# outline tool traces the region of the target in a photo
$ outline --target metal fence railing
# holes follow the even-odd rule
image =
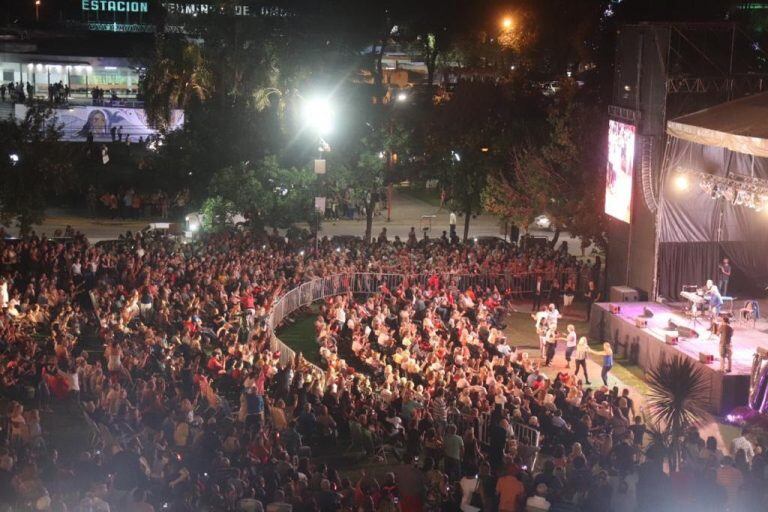
[[[522,297],[530,294],[536,289],[537,273],[529,272],[520,274],[464,274],[442,273],[403,274],[387,273],[363,273],[337,274],[308,281],[288,291],[274,302],[269,318],[269,326],[271,334],[271,349],[281,351],[280,362],[286,364],[295,357],[295,352],[276,336],[275,330],[289,315],[302,308],[325,298],[349,293],[358,294],[368,294],[397,289],[402,285],[409,286],[414,284],[424,288],[435,287],[443,287],[464,291],[470,288],[486,290],[498,289],[500,292]],[[565,272],[549,272],[540,274],[543,278],[542,291],[548,292],[554,280],[558,280],[562,285],[569,279],[573,279],[580,290],[586,286],[585,280],[575,273]]]
[[[357,294],[369,294],[396,289],[402,285],[418,285],[425,288],[433,286],[455,288],[462,291],[472,288],[492,289],[496,286],[500,291],[523,295],[532,293],[536,287],[537,275],[533,273],[519,274],[499,274],[495,275],[436,273],[430,274],[406,274],[354,273],[352,274],[337,274],[308,281],[288,291],[274,302],[268,320],[271,350],[280,352],[280,363],[287,364],[296,357],[295,351],[279,339],[275,332],[285,319],[298,310],[315,302],[326,298],[350,293]],[[540,434],[537,430],[519,423],[512,423],[514,437],[534,447],[539,447]],[[454,418],[462,423],[477,420],[477,438],[484,443],[488,443],[490,415],[484,412],[478,419]],[[553,280],[558,279],[562,284],[573,276],[565,272],[544,275],[543,290],[548,292]],[[323,375],[322,369],[310,363],[313,370],[319,376]]]

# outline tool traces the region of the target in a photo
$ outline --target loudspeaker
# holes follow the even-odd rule
[[[699,336],[698,332],[691,328],[684,326],[675,324],[671,319],[668,322],[668,330],[673,330],[677,331],[679,337],[686,338],[698,338]]]
[[[683,338],[698,338],[699,336],[698,332],[693,329],[683,326],[677,326],[678,337],[679,336]]]
[[[636,327],[643,328],[647,327],[647,319],[642,317],[636,317],[635,319],[635,323]]]
[[[609,310],[611,314],[620,314],[621,312],[621,307],[618,305],[614,304],[610,304],[609,306]]]
[[[611,286],[609,294],[609,300],[612,302],[635,302],[639,301],[639,293],[636,289],[626,286]]]
[[[707,353],[703,352],[699,352],[699,359],[701,363],[706,364],[712,364],[714,361],[714,355]]]
[[[643,308],[643,317],[650,318],[651,318],[655,315],[654,314],[652,310],[645,306]]]
[[[669,345],[677,345],[678,343],[678,336],[671,335],[667,334],[665,337],[665,343]]]

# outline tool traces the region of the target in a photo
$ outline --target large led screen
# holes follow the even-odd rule
[[[635,126],[611,120],[609,120],[609,137],[605,203],[605,213],[625,222],[630,222],[635,140]]]

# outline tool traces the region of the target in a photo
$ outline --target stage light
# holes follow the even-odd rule
[[[19,155],[15,153],[11,153],[10,155],[9,153],[9,159],[11,163],[11,165],[15,166],[19,161]]]
[[[408,97],[406,93],[404,92],[400,92],[397,96],[397,101],[400,102],[404,102],[406,101]]]
[[[688,190],[690,183],[687,175],[682,174],[678,174],[675,178],[674,182],[676,188],[680,191],[684,191]]]

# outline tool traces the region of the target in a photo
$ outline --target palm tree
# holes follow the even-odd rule
[[[199,45],[194,42],[177,40],[158,40],[153,61],[150,65],[142,82],[142,91],[145,103],[145,110],[150,124],[161,129],[167,128],[171,120],[173,109],[186,109],[193,100],[203,101],[209,97],[212,87],[212,75]]]
[[[670,468],[676,470],[682,456],[683,438],[689,429],[700,426],[708,419],[706,405],[709,395],[709,384],[702,369],[690,358],[677,355],[669,359],[665,358],[654,368],[647,372],[646,378],[649,387],[646,400],[651,429],[658,441],[668,449]]]

